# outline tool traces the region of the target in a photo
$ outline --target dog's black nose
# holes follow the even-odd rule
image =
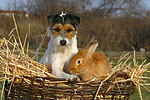
[[[66,40],[61,40],[60,43],[62,46],[66,45]]]

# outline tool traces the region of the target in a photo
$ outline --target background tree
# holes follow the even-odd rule
[[[44,37],[46,30],[48,26],[46,20],[46,16],[50,14],[59,13],[62,11],[66,11],[66,12],[78,15],[81,17],[81,24],[78,31],[79,31],[78,36],[78,46],[84,48],[89,47],[87,46],[94,42],[99,42],[99,49],[102,50],[113,51],[117,51],[132,50],[132,46],[136,48],[136,50],[139,50],[140,48],[144,48],[148,51],[150,51],[150,28],[149,30],[150,24],[150,16],[149,11],[145,10],[142,3],[142,0],[27,0],[27,2],[26,2],[22,0],[16,1],[18,2],[8,3],[8,5],[9,9],[14,10],[19,10],[26,11],[30,14],[30,18],[25,20],[21,19],[17,20],[19,28],[20,34],[22,34],[22,39],[27,31],[28,32],[29,28],[29,24],[30,22],[31,30],[30,35],[32,35],[31,39],[30,40],[30,44],[37,47],[40,43],[42,41],[42,37]],[[6,18],[5,20],[2,20],[1,24],[1,28],[5,30],[4,34],[10,32],[13,27],[13,23],[9,24],[11,19]],[[46,38],[43,47],[46,47],[48,42],[49,38]]]

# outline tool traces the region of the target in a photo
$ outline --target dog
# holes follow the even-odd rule
[[[45,52],[45,55],[41,58],[42,59],[38,62],[47,66],[50,65],[50,66],[52,70],[52,74],[57,77],[59,78],[63,78],[67,80],[71,80],[76,79],[76,77],[75,75],[71,75],[68,73],[63,72],[64,66],[68,66],[71,59],[78,51],[77,46],[77,35],[78,27],[80,23],[80,17],[75,15],[70,14],[62,12],[60,14],[56,14],[48,15],[47,18],[48,23],[49,27],[47,31],[48,35],[49,37],[50,35],[50,40],[48,44],[48,48]]]

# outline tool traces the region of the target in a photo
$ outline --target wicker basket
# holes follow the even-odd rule
[[[23,76],[20,78],[15,78],[14,82],[12,83],[10,83],[6,82],[5,87],[5,99],[22,100],[52,100],[60,99],[65,100],[63,99],[72,100],[70,99],[79,100],[91,100],[95,99],[95,100],[99,99],[108,100],[129,100],[130,96],[134,93],[136,88],[135,84],[131,81],[124,81],[118,82],[118,80],[126,80],[129,78],[130,78],[128,74],[122,71],[118,71],[113,74],[105,81],[106,76],[99,79],[95,81],[87,82],[69,82],[65,80],[57,78],[47,77],[31,77]],[[9,89],[10,91],[9,96],[8,93]]]
[[[114,67],[112,73],[110,73],[110,75],[103,76],[98,79],[86,82],[79,82],[75,81],[73,82],[69,82],[63,79],[60,79],[55,77],[47,70],[46,66],[43,65],[35,61],[26,55],[24,53],[23,49],[18,48],[20,47],[17,42],[14,43],[9,41],[4,38],[3,41],[0,46],[0,70],[5,75],[1,77],[1,81],[5,81],[5,99],[8,100],[41,100],[57,100],[55,99],[63,100],[65,99],[69,100],[73,99],[75,100],[79,100],[84,99],[89,100],[93,99],[94,100],[98,99],[109,100],[128,100],[133,93],[135,92],[136,86],[138,83],[140,79],[139,77],[144,73],[149,65],[148,65],[141,67],[142,65],[133,68],[129,66],[122,67],[126,64],[125,63],[117,65],[118,66]],[[15,49],[19,51],[19,53],[14,53]],[[13,50],[10,49],[9,46],[13,46]]]

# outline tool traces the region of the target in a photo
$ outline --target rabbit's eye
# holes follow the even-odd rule
[[[80,64],[82,62],[80,60],[76,63]]]
[[[78,65],[83,62],[81,60],[77,60],[76,64]]]

